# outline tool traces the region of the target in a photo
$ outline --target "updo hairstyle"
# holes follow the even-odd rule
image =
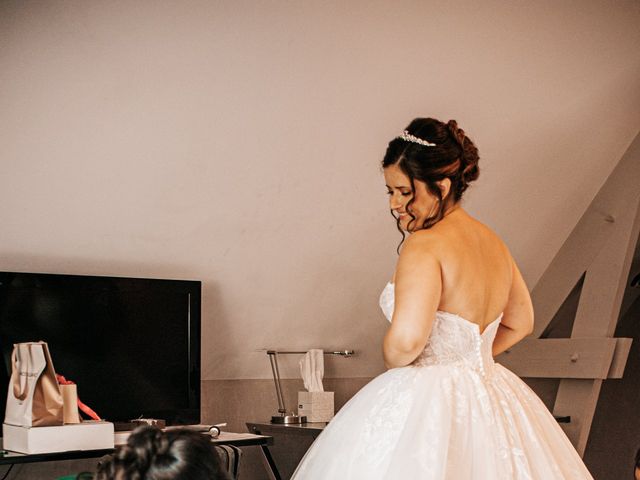
[[[118,448],[111,458],[99,465],[95,480],[201,480],[222,479],[229,480],[230,478],[222,469],[220,459],[209,436],[183,429],[164,432],[152,426],[141,426],[132,432],[126,445]]]
[[[396,164],[410,179],[412,192],[415,198],[415,179],[425,183],[428,191],[438,199],[437,211],[414,229],[406,228],[410,231],[430,228],[443,218],[449,207],[459,202],[470,183],[479,177],[479,155],[476,147],[454,120],[444,123],[432,118],[416,118],[406,128],[407,133],[422,140],[435,144],[435,146],[427,146],[397,137],[389,142],[382,164],[383,168]],[[446,178],[451,179],[451,187],[448,197],[443,201],[441,190],[436,183]],[[417,220],[408,210],[406,211],[412,219],[409,223],[409,227]],[[408,207],[414,202],[413,197],[406,206]],[[397,219],[398,229],[404,234]]]

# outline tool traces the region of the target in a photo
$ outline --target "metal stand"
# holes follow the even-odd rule
[[[281,385],[277,359],[278,351],[268,351],[269,358],[273,374],[278,402],[278,409],[279,415],[272,416],[271,423],[278,424],[301,424],[307,422],[307,416],[299,416],[292,412],[288,415],[286,408]]]

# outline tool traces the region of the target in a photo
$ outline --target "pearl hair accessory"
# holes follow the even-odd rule
[[[406,141],[430,147],[436,146],[436,144],[435,143],[431,143],[427,141],[415,136],[411,134],[406,130],[404,130],[402,134],[396,138],[400,138]]]

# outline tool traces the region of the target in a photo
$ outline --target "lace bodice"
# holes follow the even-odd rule
[[[431,333],[424,350],[411,365],[417,366],[440,365],[467,365],[485,376],[494,364],[491,349],[502,315],[486,327],[484,332],[480,332],[479,326],[455,314],[438,310],[433,324]],[[380,295],[380,306],[386,317],[390,322],[392,317],[394,308],[394,287],[393,283],[388,283]]]

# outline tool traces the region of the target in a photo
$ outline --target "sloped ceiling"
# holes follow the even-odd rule
[[[465,208],[498,231],[508,243],[532,287],[640,128],[640,3],[636,1],[436,2],[158,2],[1,2],[0,9],[0,269],[9,270],[202,279],[203,283],[203,379],[270,377],[265,348],[353,348],[359,352],[355,358],[328,360],[327,376],[369,376],[381,371],[380,341],[386,325],[376,306],[378,293],[392,272],[399,236],[389,215],[379,165],[386,143],[417,115],[457,120],[481,149],[481,178],[466,197]],[[284,376],[298,375],[293,358],[284,367]]]

